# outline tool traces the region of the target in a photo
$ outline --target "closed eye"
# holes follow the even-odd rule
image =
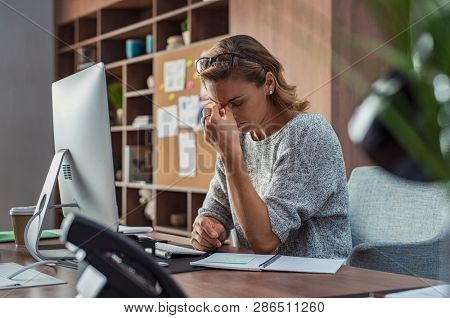
[[[243,105],[244,101],[243,98],[242,100],[234,101],[229,104],[233,107],[238,107]]]

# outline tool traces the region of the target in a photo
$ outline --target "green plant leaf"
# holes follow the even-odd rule
[[[107,89],[109,102],[117,109],[121,109],[123,106],[123,94],[122,85],[118,83],[112,83],[114,84],[109,84]]]

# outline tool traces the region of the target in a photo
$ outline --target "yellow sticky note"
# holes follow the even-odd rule
[[[170,93],[168,97],[169,102],[170,101],[173,101],[175,99],[176,95],[174,93]]]
[[[188,68],[192,66],[193,64],[193,60],[192,59],[188,59],[186,62],[186,68]]]
[[[163,91],[164,89],[164,83],[161,83],[158,88],[160,90],[158,91]]]

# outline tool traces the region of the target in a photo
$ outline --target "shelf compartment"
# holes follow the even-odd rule
[[[158,21],[156,25],[156,52],[166,50],[167,43],[167,39],[171,36],[176,35],[182,35],[181,28],[181,24],[183,20],[187,19],[187,12],[181,12],[177,14]]]
[[[122,80],[122,65],[117,65],[109,64],[105,66],[106,70],[106,74],[108,77]]]
[[[191,226],[198,214],[198,210],[202,207],[206,194],[204,193],[191,193],[191,218],[189,226],[190,225]]]
[[[125,59],[126,57],[125,44],[125,40],[121,40],[110,39],[106,40],[102,40],[101,43],[101,61],[106,64],[107,64],[121,60]]]
[[[75,22],[70,22],[62,25],[58,26],[58,32],[57,47],[60,48],[65,46],[74,44],[75,40]]]
[[[146,218],[144,213],[145,205],[139,202],[140,195],[139,194],[139,189],[126,188],[126,198],[127,196],[126,205],[126,215],[123,216],[126,221],[126,226],[152,226],[152,222]]]
[[[153,122],[152,105],[152,95],[148,96],[142,96],[130,98],[127,99],[127,108],[126,125],[131,126],[133,122],[136,117],[142,115],[146,115],[150,116],[150,126]],[[139,130],[137,126],[135,130]],[[149,127],[147,124],[145,127]]]
[[[124,175],[124,179],[127,183],[140,184],[153,184],[153,171],[154,169],[153,164],[152,141],[152,130],[139,130],[137,131],[126,131],[126,143],[127,147],[124,147],[124,162],[123,167]],[[125,176],[125,170],[127,170],[129,177]]]
[[[171,215],[176,214],[180,214],[185,215],[187,221],[187,193],[183,192],[165,191],[157,191],[156,212],[156,222],[159,226],[172,228],[177,229],[181,231],[187,231],[187,223],[182,226],[173,226],[170,221]]]
[[[97,63],[97,47],[94,43],[94,45],[91,45],[77,48],[76,51],[75,55],[76,54],[75,58],[76,62],[76,71],[80,71]]]
[[[163,0],[155,0],[156,4],[156,15],[160,15],[180,8],[185,7],[188,5],[187,0],[169,0],[171,1]]]
[[[111,133],[112,150],[113,160],[114,172],[115,180],[118,181],[122,181],[122,178],[120,178],[120,173],[117,172],[121,170],[122,170],[122,134],[120,133]]]
[[[62,53],[58,55],[58,68],[57,72],[58,76],[58,80],[68,76],[73,74],[74,73],[75,63],[75,54],[72,50],[65,53]]]
[[[152,60],[148,60],[140,63],[135,63],[127,65],[127,92],[131,92],[148,89],[147,82],[148,77],[153,74],[153,65]]]
[[[77,29],[77,42],[79,42],[93,38],[97,36],[97,12],[93,12],[93,13],[82,17],[78,19],[77,24],[78,22]]]
[[[135,131],[127,131],[126,134],[126,143],[127,145],[136,146],[141,146],[145,147],[149,146],[149,148],[152,144],[152,130],[139,130]]]
[[[127,0],[125,1],[120,1],[115,4],[110,6],[106,9],[101,10],[101,23],[100,27],[101,35],[121,28],[133,24],[152,18],[153,14],[153,0]]]
[[[108,100],[109,113],[110,117],[110,124],[112,128],[111,131],[120,131],[119,127],[124,125],[124,107],[118,112],[117,107]],[[106,74],[107,88],[112,84],[120,85],[123,92],[122,73],[122,68],[117,68],[119,69],[107,70]],[[122,105],[123,107],[123,98],[122,96]]]
[[[215,37],[228,34],[229,30],[229,5],[228,0],[222,0],[218,1],[215,1],[211,3],[192,10],[191,24],[190,28],[191,32],[191,42],[196,42]]]

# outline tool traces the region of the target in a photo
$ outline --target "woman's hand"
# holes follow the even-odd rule
[[[205,140],[212,146],[221,157],[225,164],[234,160],[238,156],[240,156],[242,151],[240,144],[239,131],[237,127],[236,121],[228,105],[224,107],[220,108],[220,106],[214,103],[205,105],[203,121],[205,130],[204,131]]]
[[[195,221],[193,226],[193,230],[191,234],[191,242],[192,246],[198,250],[206,251],[210,251],[221,247],[223,242],[226,238],[226,232],[224,226],[217,220],[211,217],[199,216]]]

